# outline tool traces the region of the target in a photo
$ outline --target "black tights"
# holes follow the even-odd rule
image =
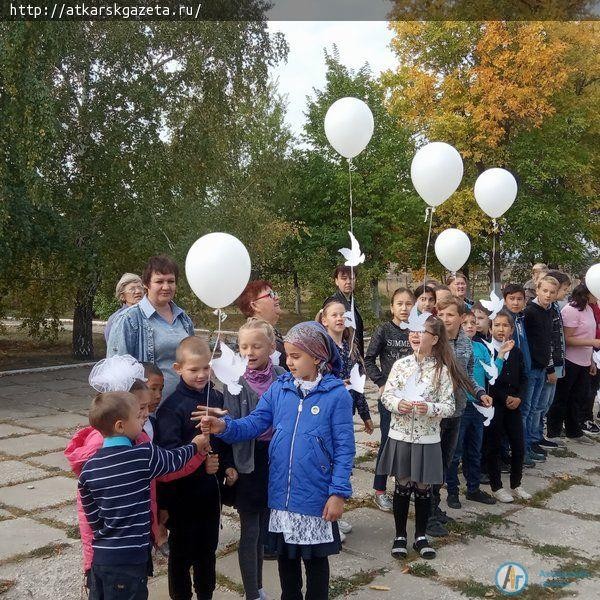
[[[329,590],[329,562],[327,557],[321,557],[304,560],[307,582],[305,600],[324,600],[328,598]],[[282,591],[281,600],[303,600],[302,589],[302,579],[301,558],[291,559],[280,555],[278,558],[278,564],[280,580]]]
[[[407,530],[406,530],[411,494],[414,490],[415,500],[415,538],[425,535],[426,531],[427,521],[430,512],[431,494],[431,486],[417,483],[406,480],[396,481],[396,484],[393,499],[393,508],[396,531],[396,537],[407,537]]]

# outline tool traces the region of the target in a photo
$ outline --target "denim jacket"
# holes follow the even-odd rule
[[[146,296],[141,302],[127,309],[116,318],[111,329],[107,346],[107,357],[129,354],[141,362],[156,362],[154,339],[154,330],[151,323],[139,305],[146,300]],[[176,319],[180,319],[189,335],[194,335],[194,326],[189,316],[179,307],[175,303],[171,303],[173,312]]]

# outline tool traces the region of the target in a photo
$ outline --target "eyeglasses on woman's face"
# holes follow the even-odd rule
[[[269,297],[274,300],[278,299],[279,297],[278,293],[273,290],[269,290],[268,292],[256,298],[255,301],[257,301],[261,299]]]

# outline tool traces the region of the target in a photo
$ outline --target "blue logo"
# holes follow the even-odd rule
[[[526,569],[518,563],[512,562],[508,562],[501,565],[496,572],[495,581],[496,587],[503,593],[507,595],[515,595],[521,593],[527,585],[528,581],[528,574]]]

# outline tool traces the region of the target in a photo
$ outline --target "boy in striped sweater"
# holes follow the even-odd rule
[[[109,600],[126,597],[132,600],[144,600],[148,598],[147,581],[147,569],[151,546],[150,481],[156,477],[179,470],[197,453],[209,451],[209,439],[203,435],[196,436],[190,444],[173,450],[164,450],[151,444],[133,445],[133,441],[141,434],[143,424],[139,414],[139,405],[135,396],[127,392],[101,393],[93,400],[89,415],[90,425],[102,433],[105,439],[102,448],[86,462],[80,475],[78,484],[83,507],[89,524],[94,532],[90,600]]]

